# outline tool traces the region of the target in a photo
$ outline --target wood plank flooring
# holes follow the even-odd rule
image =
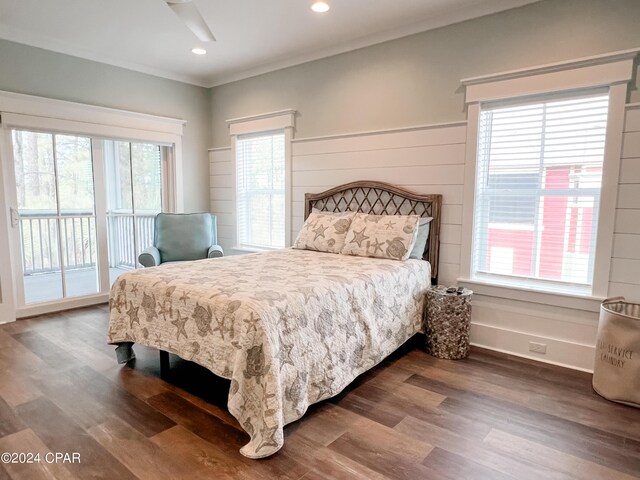
[[[466,361],[448,361],[432,358],[415,345],[409,345],[360,378],[339,396],[310,408],[305,417],[285,429],[285,447],[269,459],[256,461],[243,458],[238,451],[249,439],[225,407],[229,384],[202,368],[173,356],[169,381],[160,380],[158,351],[136,346],[137,360],[126,366],[117,365],[112,347],[105,344],[108,317],[106,307],[96,307],[37,318],[0,326],[0,452],[80,452],[81,463],[0,464],[0,479],[187,479],[457,479],[640,479],[640,410],[608,402],[591,391],[591,375],[476,349]]]

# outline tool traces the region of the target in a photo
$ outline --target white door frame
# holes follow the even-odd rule
[[[167,210],[180,212],[183,208],[182,138],[185,120],[158,116],[9,92],[0,91],[0,284],[3,293],[0,299],[0,323],[30,316],[107,302],[109,293],[104,293],[23,307],[24,303],[24,285],[22,275],[22,257],[20,235],[10,225],[10,207],[17,208],[17,201],[11,132],[12,128],[86,136],[96,140],[103,138],[123,139],[127,141],[155,143],[173,147],[167,166],[169,170],[170,188]],[[101,179],[103,175],[103,156],[99,155],[98,163],[94,157],[94,182],[96,198],[96,215],[106,207],[99,204]],[[105,239],[98,234],[98,248],[106,248]],[[101,291],[105,292],[105,279],[101,277]],[[100,229],[96,218],[97,232],[105,232],[104,226]],[[100,266],[104,272],[104,264]]]
[[[11,142],[7,143],[7,129],[0,128],[0,199],[5,207],[0,212],[0,323],[4,323],[15,321],[16,317],[16,305],[13,284],[13,263],[12,259],[15,258],[11,253],[9,236],[11,220],[10,204],[6,201],[7,197],[6,192],[8,188],[6,178],[8,177],[4,173],[9,165],[9,162],[5,160]]]

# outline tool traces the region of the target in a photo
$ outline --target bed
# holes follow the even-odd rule
[[[437,275],[441,195],[421,195],[381,182],[355,182],[318,194],[307,194],[305,200],[305,219],[313,209],[332,212],[351,211],[378,214],[414,214],[433,217],[429,241],[422,260],[400,261],[289,249],[232,257],[171,264],[128,272],[118,279],[111,291],[108,342],[126,350],[136,343],[173,353],[203,366],[217,375],[231,380],[228,409],[251,438],[240,452],[250,458],[262,458],[275,454],[284,444],[284,426],[302,417],[310,405],[336,395],[358,376],[377,364],[422,329],[425,292]]]

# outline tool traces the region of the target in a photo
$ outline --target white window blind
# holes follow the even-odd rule
[[[591,294],[608,108],[608,93],[600,92],[562,97],[552,96],[518,104],[482,106],[480,114],[472,258],[472,279],[518,286],[535,286],[544,290]]]
[[[283,248],[285,244],[285,135],[283,131],[238,136],[236,142],[237,204],[238,247],[251,249],[272,248]]]

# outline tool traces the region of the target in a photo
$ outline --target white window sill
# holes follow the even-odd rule
[[[505,285],[476,280],[461,278],[457,278],[460,285],[473,290],[475,294],[491,297],[503,298],[522,301],[524,302],[555,306],[592,312],[599,312],[601,302],[606,298],[589,295],[580,295],[575,293],[561,292],[552,292],[539,290],[529,287],[522,287],[510,285]]]

